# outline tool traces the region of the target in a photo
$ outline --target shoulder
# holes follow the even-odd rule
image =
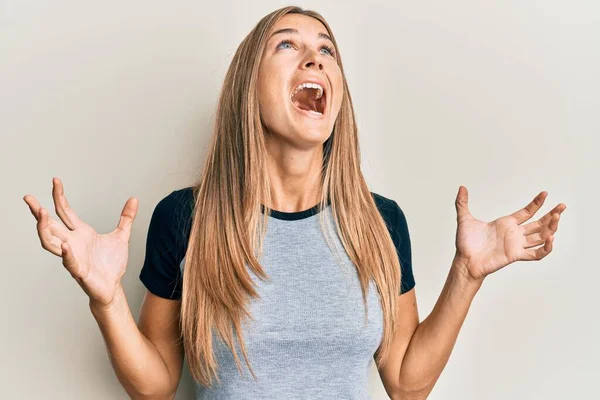
[[[156,205],[152,214],[151,225],[159,226],[158,234],[171,232],[180,236],[191,227],[191,222],[195,203],[193,191],[193,187],[187,187],[181,189],[175,190],[161,199]]]
[[[145,259],[140,274],[140,279],[151,292],[161,297],[172,299],[178,299],[181,295],[181,282],[180,265],[186,253],[195,203],[192,186],[181,189],[175,190],[161,199],[154,208],[149,225],[146,244]]]
[[[193,191],[193,187],[187,187],[175,190],[161,199],[154,209],[162,213],[182,218],[191,217],[195,202]]]
[[[412,289],[415,285],[415,280],[412,268],[412,253],[410,236],[407,221],[403,211],[396,201],[376,193],[371,192],[377,206],[387,226],[398,255],[401,269],[401,285],[400,294],[404,293]]]
[[[384,196],[375,192],[370,192],[380,212],[389,214],[398,205],[395,201],[390,198]]]
[[[195,202],[193,187],[186,187],[184,188],[175,190],[160,200],[156,206],[154,212],[153,219],[157,219],[158,225],[161,226],[163,235],[172,236],[176,241],[180,251],[182,245],[186,247],[190,232]]]
[[[405,215],[403,211],[396,201],[375,192],[371,192],[373,198],[381,215],[392,234],[396,234],[399,229],[405,228],[407,224]]]

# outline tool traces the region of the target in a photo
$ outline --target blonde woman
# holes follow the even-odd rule
[[[138,323],[133,320],[121,283],[128,259],[128,241],[138,206],[137,198],[127,200],[116,230],[102,236],[78,217],[68,204],[60,179],[53,179],[53,197],[59,221],[51,219],[31,194],[24,197],[37,221],[38,233],[43,247],[57,256],[89,297],[89,306],[103,334],[116,375],[132,399],[173,399],[176,393],[185,356],[197,386],[197,399],[367,399],[368,366],[375,359],[385,389],[392,399],[423,399],[428,396],[446,364],[472,300],[486,276],[518,260],[540,260],[550,253],[564,204],[559,204],[539,220],[526,223],[542,205],[548,193],[542,192],[524,208],[490,223],[477,220],[469,213],[467,190],[461,186],[456,197],[457,223],[456,251],[444,288],[431,314],[421,322],[418,316],[407,219],[396,201],[369,191],[361,172],[356,122],[338,47],[328,23],[317,13],[287,6],[264,17],[240,44],[226,75],[218,104],[215,127],[202,175],[193,186],[173,191],[156,205],[149,224],[145,260],[139,277],[147,289]]]

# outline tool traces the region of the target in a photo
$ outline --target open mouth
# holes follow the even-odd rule
[[[323,115],[326,107],[326,94],[324,89],[320,84],[311,82],[304,82],[295,88],[291,95],[291,101],[298,109],[306,111],[317,116]]]

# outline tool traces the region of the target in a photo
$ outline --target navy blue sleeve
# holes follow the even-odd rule
[[[403,294],[412,289],[415,285],[415,281],[413,273],[412,264],[411,244],[407,221],[404,213],[396,201],[381,195],[377,193],[371,192],[375,202],[385,222],[396,249],[400,265],[401,275],[401,281],[399,294]]]
[[[191,210],[190,205],[191,189],[182,189],[173,192],[158,202],[153,211],[150,222],[147,236],[144,262],[139,277],[146,288],[155,295],[169,299],[181,299],[182,277],[180,264],[185,255],[191,222]]]
[[[400,294],[405,293],[415,287],[415,281],[412,266],[412,259],[411,244],[407,221],[404,213],[394,200],[395,209],[394,212],[394,223],[391,232],[393,242],[394,242],[399,259],[401,268],[401,283]]]

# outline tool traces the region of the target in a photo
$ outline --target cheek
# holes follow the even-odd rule
[[[336,89],[337,87],[336,93],[336,97],[334,101],[334,106],[336,110],[339,110],[341,106],[342,101],[344,94],[344,88],[343,81],[341,73],[337,76],[336,75],[335,84]]]
[[[279,120],[282,107],[281,106],[281,99],[278,95],[276,91],[271,87],[267,87],[262,91],[262,95],[259,95],[259,101],[260,111],[264,120],[270,125],[275,121]]]
[[[280,107],[277,106],[281,104],[282,82],[282,78],[276,71],[276,69],[264,68],[259,72],[258,89],[258,98],[262,113],[266,116],[275,114]]]

